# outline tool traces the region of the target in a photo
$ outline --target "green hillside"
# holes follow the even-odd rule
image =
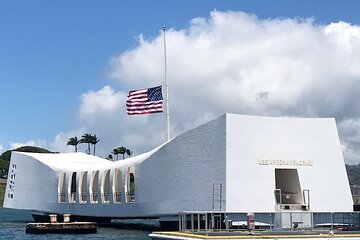
[[[349,179],[350,185],[356,185],[360,186],[360,164],[356,164],[358,165],[346,165],[347,174]]]
[[[10,161],[11,153],[12,151],[23,152],[41,153],[54,153],[46,149],[38,147],[30,146],[23,146],[12,150],[10,150],[6,151],[0,155],[0,159],[3,159],[7,161]]]
[[[0,178],[3,177],[3,178],[6,177],[8,168],[9,168],[9,164],[11,156],[11,152],[13,151],[22,152],[43,153],[54,153],[44,148],[43,148],[31,146],[24,146],[11,150],[6,151],[0,155]]]

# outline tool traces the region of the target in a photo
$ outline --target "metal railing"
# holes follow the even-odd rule
[[[111,203],[110,202],[110,193],[102,193],[102,203],[107,204]]]
[[[79,194],[79,199],[78,199],[80,204],[86,204],[88,201],[88,196],[87,192],[82,192],[80,193]],[[102,193],[101,196],[101,200],[103,204],[109,204],[110,202],[110,198],[111,194],[109,193]],[[113,195],[113,203],[122,203],[121,192],[114,192]],[[71,193],[69,194],[68,195],[68,202],[71,204],[75,204],[77,201],[77,193]],[[96,192],[90,194],[90,203],[93,204],[97,204],[99,199],[98,198],[99,194]],[[126,195],[126,199],[128,203],[134,203],[135,201],[135,194],[133,193],[127,193]],[[65,203],[66,201],[66,194],[64,193],[59,193],[58,196],[58,202],[61,203]]]
[[[70,193],[68,197],[69,201],[69,203],[73,204],[76,203],[76,193]]]
[[[81,192],[79,195],[79,203],[82,204],[86,204],[87,202],[87,193],[85,192]]]
[[[126,192],[127,200],[128,203],[134,203],[135,201],[135,194],[130,192]]]
[[[303,192],[295,193],[282,192],[282,190],[280,189],[276,189],[274,190],[274,194],[276,205],[277,206],[275,206],[277,210],[310,210],[310,203],[309,205],[310,199],[309,190],[303,190]]]
[[[114,199],[114,203],[121,203],[121,192],[114,192],[113,199],[114,197],[113,201]]]
[[[65,203],[66,201],[66,194],[64,193],[59,193],[58,198],[59,202],[61,203]]]
[[[255,213],[255,229],[260,230],[277,231],[281,230],[292,231],[315,230],[360,230],[360,212],[338,213],[320,213],[304,211],[305,212],[297,211],[281,211],[283,212],[261,213]],[[179,231],[193,233],[205,233],[221,231],[243,231],[247,230],[247,213],[221,212],[205,212],[201,211],[199,212],[180,212],[178,220],[179,222]]]
[[[97,204],[98,202],[98,193],[96,192],[92,193],[90,195],[91,202],[90,200],[91,204]]]

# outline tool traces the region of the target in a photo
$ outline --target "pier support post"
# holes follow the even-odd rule
[[[70,218],[71,214],[63,214],[63,219],[64,223],[66,223],[70,222]]]
[[[50,222],[51,223],[56,223],[57,221],[57,214],[49,214]]]

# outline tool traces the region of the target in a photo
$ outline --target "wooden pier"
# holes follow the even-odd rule
[[[57,214],[50,214],[49,217],[50,222],[36,223],[27,223],[25,232],[31,234],[55,233],[64,233],[79,234],[83,234],[96,233],[97,231],[97,223],[93,222],[71,222],[70,220],[71,214],[63,214],[63,222],[57,222]]]
[[[81,234],[96,233],[97,231],[97,224],[94,222],[66,222],[61,223],[27,223],[25,232],[28,233],[32,234],[53,233],[64,233]]]

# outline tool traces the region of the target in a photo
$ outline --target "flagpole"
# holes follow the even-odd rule
[[[165,121],[166,122],[165,127],[166,128],[165,135],[165,140],[168,141],[170,140],[170,120],[169,105],[168,90],[167,71],[167,65],[166,46],[166,28],[167,27],[163,26],[163,30],[164,48],[164,76],[165,94],[165,102],[166,106]]]

